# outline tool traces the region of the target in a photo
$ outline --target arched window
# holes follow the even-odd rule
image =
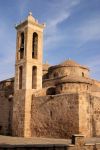
[[[23,71],[23,67],[21,65],[19,68],[19,89],[22,89],[22,83]]]
[[[47,89],[46,94],[47,95],[55,95],[56,93],[55,87],[51,87]]]
[[[37,68],[38,67],[34,66],[32,68],[32,89],[36,89],[37,87]]]
[[[23,59],[24,55],[24,32],[21,33],[21,37],[20,50],[20,59]]]
[[[82,71],[82,77],[84,77],[84,73]]]
[[[32,47],[32,58],[37,58],[38,45],[38,35],[35,31],[33,34]]]

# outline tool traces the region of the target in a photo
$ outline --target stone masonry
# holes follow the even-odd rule
[[[90,71],[88,67],[80,65],[74,61],[69,59],[57,65],[52,66],[47,63],[43,64],[42,60],[43,54],[43,29],[45,28],[45,24],[40,24],[32,15],[32,13],[29,13],[28,17],[22,22],[16,26],[17,35],[16,46],[16,54],[15,73],[15,77],[10,79],[5,80],[0,82],[0,134],[5,135],[9,135],[21,137],[25,137],[64,138],[71,138],[72,134],[83,134],[87,137],[100,137],[100,82],[90,78],[89,73]],[[75,145],[74,147],[67,147],[67,149],[71,150],[75,149]]]

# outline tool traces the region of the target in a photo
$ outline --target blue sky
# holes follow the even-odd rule
[[[91,71],[91,77],[100,80],[100,0],[0,0],[0,80],[2,80],[14,76],[15,68],[14,70],[15,62],[16,39],[16,32],[14,28],[15,24],[23,20],[27,17],[29,11],[32,11],[34,17],[41,23],[46,23],[46,27],[44,33],[44,62],[47,61],[51,64],[56,64],[60,63],[69,58],[74,60],[79,63],[90,67]]]

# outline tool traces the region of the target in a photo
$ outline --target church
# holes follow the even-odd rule
[[[16,52],[15,73],[15,77],[0,82],[0,135],[9,135],[21,137],[31,137],[66,138],[70,138],[72,134],[83,134],[87,137],[96,137],[100,136],[100,82],[90,78],[90,71],[88,67],[79,64],[73,60],[69,59],[57,65],[52,66],[47,63],[43,64],[43,31],[45,27],[45,24],[41,24],[33,17],[31,11],[27,18],[22,22],[16,26],[17,37],[16,38]]]

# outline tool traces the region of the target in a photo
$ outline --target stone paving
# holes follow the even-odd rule
[[[33,144],[34,145],[41,144],[39,145],[44,144],[62,144],[67,145],[65,144],[70,144],[71,140],[63,139],[55,139],[51,138],[53,139],[49,138],[38,138],[34,137],[30,138],[14,137],[6,136],[1,136],[0,134],[0,145],[7,145],[5,144],[9,145],[7,144],[12,145],[32,145]]]
[[[52,144],[56,144],[67,145],[71,143],[71,140],[69,139],[60,139],[46,138],[38,138],[34,137],[30,138],[16,137],[4,136],[0,135],[0,146],[3,145],[36,145],[40,144],[38,145],[47,144],[45,145],[50,144],[48,145]],[[100,143],[100,138],[90,138],[92,139],[87,138],[86,141],[86,143],[94,143],[92,144],[96,143]]]

